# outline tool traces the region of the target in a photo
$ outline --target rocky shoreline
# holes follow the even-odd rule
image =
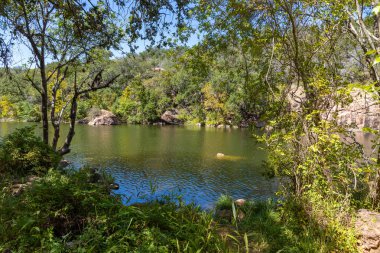
[[[334,106],[330,112],[323,117],[328,120],[332,120],[336,119],[339,124],[348,128],[353,132],[362,131],[363,128],[372,128],[380,131],[380,102],[369,92],[356,88],[351,91],[352,103],[343,106],[341,105]],[[180,126],[185,125],[192,125],[200,127],[206,127],[222,129],[230,129],[247,128],[251,126],[258,128],[263,128],[266,124],[260,121],[244,122],[239,125],[231,124],[233,123],[217,124],[212,124],[198,123],[190,124],[182,119],[181,118],[178,110],[172,109],[164,112],[158,121],[150,123],[153,125],[157,126],[172,125]],[[77,123],[82,124],[86,124],[94,126],[103,125],[115,125],[126,124],[110,111],[101,109],[92,116],[77,120]],[[300,107],[300,101],[292,97],[289,97],[289,99],[291,110],[297,111]],[[27,122],[9,118],[0,118],[0,122]],[[296,90],[293,96],[299,97],[303,98],[303,92],[300,90]]]

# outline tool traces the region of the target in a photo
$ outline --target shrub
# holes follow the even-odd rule
[[[219,198],[216,204],[216,209],[231,209],[232,203],[233,203],[233,199],[232,197],[228,195],[222,194]]]
[[[86,169],[76,172],[62,172],[55,170],[51,170],[42,178],[36,181],[19,196],[14,197],[4,191],[0,196],[0,252],[11,250],[15,252],[176,252],[219,252],[224,249],[224,244],[215,232],[210,214],[201,211],[193,205],[176,204],[167,200],[163,201],[156,201],[136,206],[124,206],[118,196],[110,195],[108,187],[110,181],[104,179],[97,183],[92,183],[92,178],[91,170]]]
[[[39,137],[35,136],[33,127],[26,127],[24,128],[18,129],[0,141],[0,173],[17,176],[24,176],[30,174],[39,174],[47,171],[51,167],[56,167],[60,159],[59,155],[54,152],[47,144],[43,143]]]

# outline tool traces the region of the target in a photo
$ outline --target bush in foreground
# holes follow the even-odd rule
[[[15,130],[12,134],[7,135],[4,139],[0,140],[0,175],[11,175],[14,177],[22,177],[31,174],[45,174],[49,168],[56,167],[60,159],[59,155],[54,152],[47,144],[43,143],[41,139],[35,135],[33,127],[27,127]]]
[[[156,202],[148,203],[139,207],[131,206],[124,206],[118,197],[110,195],[107,181],[99,183],[91,183],[91,174],[87,168],[78,172],[63,173],[51,170],[42,178],[36,181],[19,196],[12,196],[5,188],[0,197],[0,252],[7,250],[14,252],[175,252],[198,252],[218,252],[223,251],[224,245],[215,232],[210,215],[191,205],[184,205],[168,202],[164,204]]]

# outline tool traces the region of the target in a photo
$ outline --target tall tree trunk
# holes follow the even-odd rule
[[[53,124],[54,132],[52,144],[52,147],[55,152],[57,150],[57,146],[60,135],[60,128],[59,124],[55,123]]]
[[[48,123],[49,125],[48,118],[48,95],[47,82],[45,65],[43,60],[42,60],[40,68],[41,78],[42,91],[41,92],[41,111],[42,119],[43,135],[43,139],[44,143],[49,144],[49,128]]]

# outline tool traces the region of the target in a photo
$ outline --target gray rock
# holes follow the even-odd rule
[[[331,110],[329,112],[321,116],[325,119],[330,120],[334,120],[336,115],[337,123],[345,126],[352,127],[356,129],[360,129],[364,127],[369,127],[380,130],[380,104],[373,94],[358,88],[356,88],[351,91],[352,102],[348,104],[342,105],[335,104],[331,106]],[[290,104],[290,109],[297,112],[301,110],[301,106],[306,100],[305,94],[301,86],[297,87],[293,86],[290,93],[289,92],[288,100]]]
[[[96,126],[97,125],[119,125],[120,123],[119,119],[111,112],[106,110],[101,109],[103,110],[100,110],[100,115],[97,116],[88,123],[88,125]]]
[[[375,212],[364,209],[360,209],[357,214],[357,219],[355,225],[355,229],[358,236],[359,242],[359,247],[361,250],[361,252],[370,253],[380,253],[380,213]]]
[[[161,121],[162,119],[165,123],[173,125],[178,125],[183,124],[183,122],[180,118],[179,120],[179,114],[177,110],[166,110],[161,116]]]
[[[236,206],[240,206],[238,207],[244,206],[244,205],[246,202],[246,200],[244,199],[236,199],[238,200],[234,200],[236,201],[234,202]]]

